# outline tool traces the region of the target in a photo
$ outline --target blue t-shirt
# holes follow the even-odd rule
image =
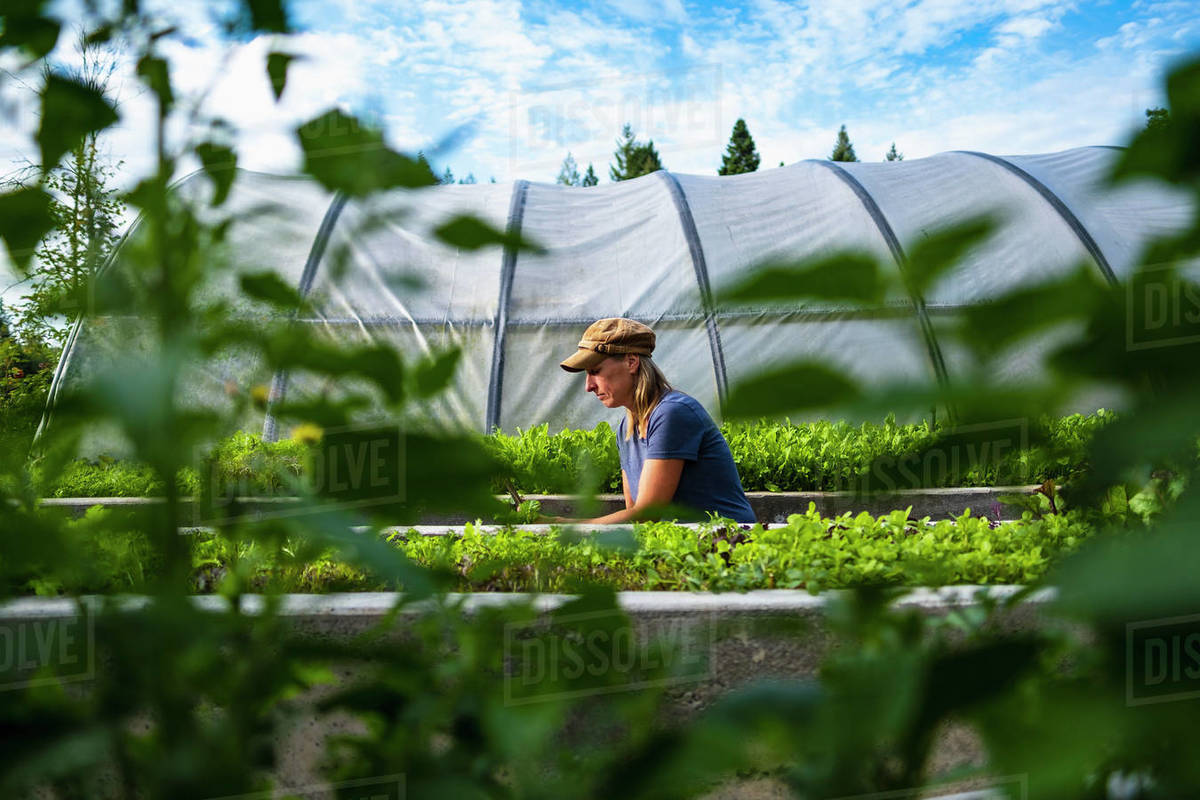
[[[634,435],[627,441],[625,435],[627,417],[621,420],[616,434],[621,466],[627,476],[632,500],[636,503],[643,464],[649,458],[684,460],[679,483],[671,502],[701,511],[710,511],[739,522],[754,523],[755,517],[745,495],[727,442],[710,416],[700,403],[688,395],[676,390],[665,393],[649,416],[645,440]]]

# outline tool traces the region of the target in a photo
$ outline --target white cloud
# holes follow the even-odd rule
[[[997,35],[1013,35],[1028,39],[1033,39],[1041,36],[1054,27],[1055,23],[1043,17],[1033,16],[1023,16],[1010,18],[995,28]]]

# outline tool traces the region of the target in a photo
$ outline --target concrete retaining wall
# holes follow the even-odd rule
[[[635,591],[617,592],[618,605],[633,619],[651,619],[658,615],[712,614],[731,619],[782,615],[820,618],[839,591],[814,594],[798,590],[757,590],[742,593]],[[340,622],[347,635],[356,635],[362,626],[369,626],[383,620],[403,597],[391,592],[364,592],[356,593],[306,594],[283,595],[279,615],[294,621],[302,630],[306,620],[318,618]],[[893,602],[895,608],[916,609],[931,616],[978,604],[982,597],[1006,601],[1026,588],[1018,585],[963,585],[932,588],[916,587]],[[448,593],[445,598],[468,614],[481,609],[530,602],[541,612],[553,611],[574,598],[571,594],[481,593]],[[75,617],[78,602],[73,598],[21,597],[0,604],[0,620],[27,620]],[[1056,590],[1047,587],[1025,597],[1013,612],[1033,613],[1056,598]],[[216,595],[196,595],[190,599],[199,608],[220,611],[231,608],[227,599]],[[260,613],[265,604],[262,595],[243,595],[242,612],[249,614]],[[132,596],[121,599],[122,608],[138,608],[149,602],[146,597]],[[427,602],[406,605],[405,613],[416,614],[427,608]],[[86,607],[98,607],[101,599],[95,595],[79,598]]]

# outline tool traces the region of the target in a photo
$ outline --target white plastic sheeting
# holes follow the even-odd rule
[[[528,182],[433,187],[346,201],[303,179],[239,173],[228,203],[244,221],[234,226],[228,253],[234,269],[207,287],[212,296],[232,295],[237,271],[271,269],[308,296],[316,313],[296,320],[336,340],[387,343],[409,360],[454,345],[465,354],[451,389],[427,410],[442,423],[482,431],[534,426],[587,427],[616,416],[584,391],[583,378],[558,370],[557,362],[573,351],[583,328],[598,317],[625,316],[645,321],[660,334],[656,357],[674,385],[698,398],[717,419],[729,386],[754,372],[802,358],[821,358],[863,381],[889,381],[969,369],[963,353],[943,352],[936,321],[957,306],[982,302],[1015,288],[1052,279],[1086,261],[1109,281],[1130,274],[1147,240],[1184,227],[1192,213],[1186,197],[1157,185],[1138,184],[1112,190],[1102,184],[1117,152],[1098,146],[1045,155],[1002,157],[961,151],[901,162],[839,164],[814,160],[745,175],[717,177],[657,173],[617,184],[580,188]],[[898,293],[872,311],[816,300],[732,311],[715,305],[714,295],[767,258],[807,258],[853,249],[875,253],[888,268],[900,271],[910,247],[932,231],[986,212],[998,216],[998,233],[969,254],[959,269],[933,287],[920,308]],[[337,390],[302,375],[266,374],[256,359],[234,355],[194,368],[184,389],[188,403],[221,406],[226,385],[271,384],[271,404]],[[55,379],[55,393],[101,368],[113,352],[129,352],[137,321],[90,318],[73,332]],[[547,249],[539,255],[490,247],[469,252],[440,243],[430,232],[439,223],[465,212],[532,240]],[[1036,345],[1014,351],[1003,371],[1008,378],[1032,377],[1039,363]],[[208,179],[199,173],[182,181],[178,191],[204,193]],[[269,412],[244,424],[279,435]]]

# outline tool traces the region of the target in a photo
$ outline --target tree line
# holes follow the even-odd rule
[[[615,182],[631,179],[665,168],[652,140],[642,143],[637,141],[631,126],[626,122],[614,153],[614,161],[609,170],[610,179]],[[740,174],[757,171],[761,160],[753,138],[744,119],[740,117],[735,123],[717,174],[722,176]],[[581,178],[574,155],[569,151],[556,178],[557,183],[572,186],[595,186],[599,181],[591,163]],[[829,160],[837,162],[859,162],[858,158],[844,123],[838,131]],[[1150,108],[1145,111],[1146,127],[1150,129],[1165,126],[1168,119],[1168,111],[1164,108]],[[901,161],[905,158],[893,141],[883,158],[884,162]],[[779,166],[785,166],[781,160]]]
[[[615,183],[666,169],[652,139],[639,143],[630,124],[626,123],[616,144],[612,163],[609,168],[609,179]],[[724,176],[757,171],[761,160],[753,138],[744,119],[740,117],[735,123],[717,174]],[[582,187],[596,186],[600,180],[590,162],[582,175],[577,161],[569,150],[554,181],[558,184]],[[829,160],[837,162],[859,162],[845,125],[838,130]],[[1165,108],[1152,108],[1145,111],[1147,129],[1166,125],[1168,113]],[[902,161],[904,156],[893,141],[883,158],[884,162]],[[452,171],[448,165],[438,181],[444,184],[456,182]],[[456,183],[476,183],[473,173]],[[418,153],[418,158],[424,159],[423,154]]]
[[[643,143],[638,141],[630,124],[626,123],[623,127],[609,170],[609,177],[614,182],[631,179],[665,168],[660,155],[651,139]],[[761,161],[755,142],[744,119],[740,118],[735,122],[717,175],[733,175],[757,171]],[[590,162],[585,173],[580,175],[578,165],[572,153],[568,153],[556,178],[556,183],[572,186],[594,186],[599,182],[593,166]],[[841,125],[829,160],[846,162],[859,161],[845,127]],[[894,142],[883,158],[887,161],[898,161],[904,158]]]

